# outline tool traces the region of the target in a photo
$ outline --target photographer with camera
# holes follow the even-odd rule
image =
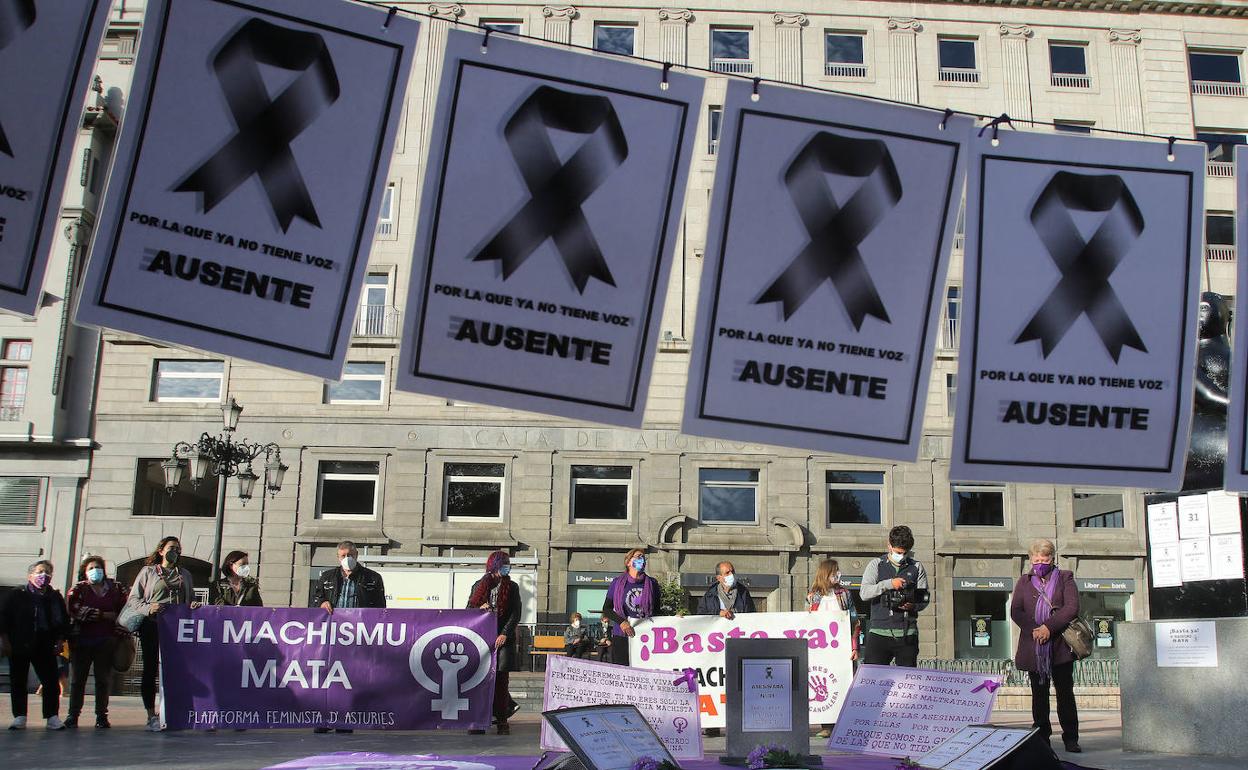
[[[887,553],[870,561],[862,577],[860,596],[870,603],[870,626],[862,662],[869,664],[890,665],[895,661],[898,666],[913,667],[917,665],[919,646],[917,614],[929,605],[928,579],[925,567],[909,555],[914,543],[912,531],[906,526],[895,526],[889,532]]]

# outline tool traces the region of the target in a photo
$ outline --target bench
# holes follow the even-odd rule
[[[534,662],[535,666],[538,656],[561,655],[565,655],[563,635],[535,635],[532,640],[530,652],[534,657]]]

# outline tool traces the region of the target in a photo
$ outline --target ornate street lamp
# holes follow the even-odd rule
[[[210,474],[217,476],[217,492],[215,530],[212,557],[214,568],[220,565],[226,484],[226,479],[235,476],[238,480],[238,496],[243,505],[252,498],[259,477],[254,472],[252,463],[263,455],[264,461],[265,479],[261,494],[267,493],[273,498],[280,492],[284,475],[288,467],[281,462],[280,448],[276,443],[258,444],[244,439],[235,441],[233,434],[236,430],[243,408],[232,397],[222,407],[223,433],[215,437],[204,432],[196,442],[179,442],[174,445],[171,458],[161,463],[165,478],[166,490],[171,496],[182,482],[189,464],[191,485],[196,489]]]

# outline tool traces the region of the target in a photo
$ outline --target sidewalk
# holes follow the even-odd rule
[[[93,768],[174,767],[194,770],[255,769],[302,757],[339,751],[368,751],[398,754],[487,755],[539,755],[538,714],[527,707],[514,720],[511,736],[469,736],[461,732],[391,732],[359,731],[353,734],[314,735],[310,730],[187,732],[150,734],[143,731],[144,713],[137,697],[115,697],[111,708],[112,731],[96,731],[89,711],[77,731],[47,732],[38,719],[25,732],[0,731],[0,766],[7,768]],[[1085,766],[1107,770],[1149,770],[1153,768],[1209,768],[1213,770],[1243,770],[1244,761],[1170,755],[1124,753],[1120,748],[1121,726],[1118,712],[1082,712],[1081,717],[1081,743],[1085,751],[1079,755],[1067,755],[1059,750],[1059,756]],[[1028,712],[994,712],[994,723],[1004,726],[1028,726],[1031,720]],[[708,754],[719,754],[724,748],[724,738],[709,738],[704,740]],[[812,750],[822,754],[824,741],[812,739]],[[1181,720],[1176,720],[1176,729],[1182,729]]]

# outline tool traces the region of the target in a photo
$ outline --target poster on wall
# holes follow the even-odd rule
[[[970,616],[971,642],[972,647],[990,647],[992,643],[992,615],[980,615],[974,614]]]
[[[1225,466],[1224,489],[1233,492],[1248,492],[1248,409],[1245,405],[1248,400],[1248,390],[1242,377],[1231,377],[1230,400],[1227,428],[1228,452]],[[1241,145],[1235,148],[1234,164],[1236,171],[1236,209],[1234,220],[1236,228],[1235,241],[1238,245],[1239,257],[1236,263],[1237,287],[1248,286],[1248,259],[1243,258],[1248,246],[1248,146]],[[1248,335],[1234,334],[1232,360],[1240,363],[1248,360]],[[1238,290],[1234,316],[1239,319],[1248,318],[1248,292]]]
[[[448,34],[408,299],[398,389],[455,399],[631,427],[640,426],[683,200],[703,89],[702,79],[648,66],[452,29]]]
[[[291,0],[153,0],[148,6],[128,111],[83,290],[77,321],[333,379],[341,374],[395,138],[419,24],[374,8],[340,2],[308,4]]]
[[[683,433],[910,461],[917,455],[963,173],[969,119],[853,98],[767,86],[754,91],[750,82],[729,81],[723,112],[715,185],[683,425]]]
[[[1175,143],[1169,156],[1166,143],[1005,131],[996,147],[985,137],[972,142],[969,154],[963,331],[961,335],[957,416],[950,473],[951,480],[1127,486],[1174,490],[1181,486],[1190,422],[1200,263],[1205,147]]]
[[[61,203],[82,120],[82,108],[112,3],[108,0],[63,0],[53,3],[30,0],[3,0],[0,4],[0,91],[4,96],[0,109],[0,308],[33,317],[39,306],[47,261],[61,230]],[[83,164],[83,185],[93,196],[102,193],[103,170],[99,161],[88,158]],[[109,102],[107,119],[118,123],[120,102]]]

